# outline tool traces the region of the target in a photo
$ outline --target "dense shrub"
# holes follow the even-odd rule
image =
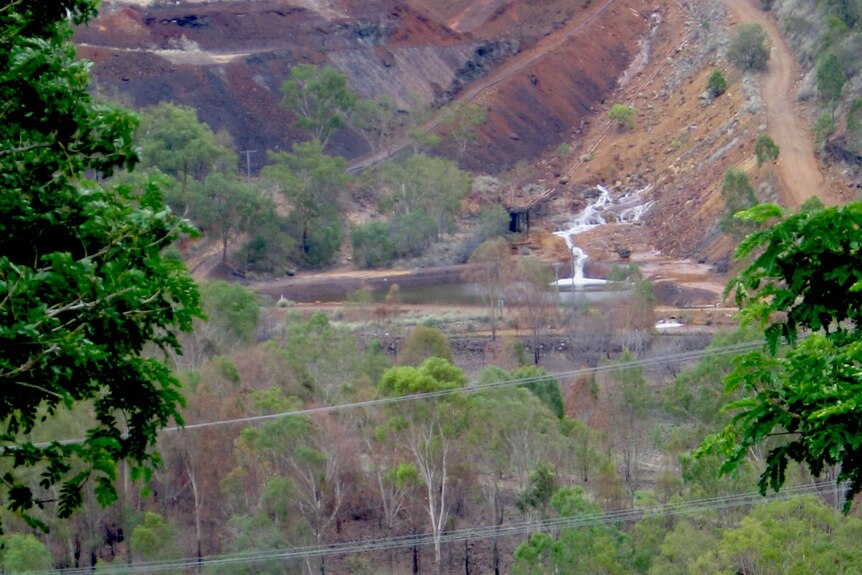
[[[436,239],[437,227],[434,221],[422,212],[416,211],[394,217],[390,222],[390,232],[394,245],[396,253],[399,257],[413,257],[421,255]]]
[[[755,145],[755,152],[757,159],[758,168],[765,163],[777,160],[780,151],[779,147],[768,134],[761,134],[757,139]]]
[[[431,356],[444,359],[451,363],[453,359],[452,351],[446,336],[438,329],[431,327],[419,325],[405,339],[399,361],[400,365],[407,365],[418,366]]]
[[[727,88],[727,81],[721,70],[715,69],[710,75],[708,79],[707,85],[710,95],[714,98],[719,96],[725,92]]]
[[[374,268],[388,266],[395,257],[395,246],[390,236],[389,227],[386,223],[380,222],[357,225],[352,232],[352,238],[353,258],[355,265],[361,268]]]
[[[728,47],[727,57],[737,68],[743,71],[758,70],[765,70],[769,59],[769,49],[766,32],[757,22],[740,24]]]
[[[637,114],[637,108],[623,104],[614,104],[610,109],[608,113],[609,119],[617,125],[621,129],[630,129],[634,127],[636,112]]]
[[[725,173],[722,184],[721,193],[727,210],[725,216],[720,219],[720,227],[722,231],[738,238],[742,238],[753,230],[751,223],[737,219],[733,217],[737,212],[747,209],[757,204],[757,200],[748,177],[743,171],[732,168]]]

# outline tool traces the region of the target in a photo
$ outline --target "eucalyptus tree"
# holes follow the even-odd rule
[[[351,178],[346,172],[347,162],[342,158],[325,155],[321,142],[313,141],[294,144],[292,152],[269,152],[269,158],[272,163],[263,169],[262,176],[277,186],[290,205],[289,221],[293,224],[294,250],[297,259],[309,267],[316,267],[330,262],[338,249],[341,239],[341,219],[340,204]]]
[[[407,446],[412,456],[412,462],[425,489],[423,504],[426,510],[434,545],[436,570],[438,574],[442,572],[442,537],[449,520],[453,502],[451,494],[454,486],[453,465],[457,460],[461,446],[460,437],[469,424],[470,402],[463,394],[454,393],[446,396],[406,402],[394,402],[391,409],[390,428]],[[410,394],[451,391],[463,387],[467,380],[460,370],[444,359],[437,357],[431,357],[418,367],[404,366],[392,368],[384,373],[378,384],[378,393],[385,397],[397,397]]]
[[[357,95],[348,89],[346,75],[330,67],[319,67],[308,64],[298,64],[291,69],[291,78],[282,84],[283,102],[285,108],[297,115],[295,126],[305,130],[319,143],[322,149],[326,147],[333,132],[344,126],[357,104]]]

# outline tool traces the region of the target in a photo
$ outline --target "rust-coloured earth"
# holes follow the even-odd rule
[[[626,248],[654,280],[670,279],[712,292],[718,301],[725,278],[709,271],[730,254],[733,242],[718,232],[716,222],[724,207],[719,191],[722,176],[730,166],[746,170],[765,199],[796,206],[814,190],[829,204],[847,200],[848,188],[838,175],[822,171],[810,145],[804,115],[786,96],[793,93],[797,73],[790,53],[775,27],[751,0],[724,0],[734,22],[752,18],[765,24],[773,45],[771,69],[760,78],[764,106],[751,106],[740,76],[716,52],[698,60],[697,52],[731,21],[720,17],[705,28],[701,10],[722,7],[702,0],[680,3],[670,0],[601,0],[532,2],[513,0],[366,1],[258,0],[147,6],[141,2],[107,5],[99,19],[76,35],[81,55],[95,61],[95,75],[102,90],[141,107],[169,99],[196,107],[202,120],[231,132],[239,150],[254,150],[249,157],[254,171],[263,164],[266,149],[285,149],[303,136],[291,129],[292,117],[280,105],[279,87],[293,65],[304,62],[334,66],[348,74],[351,87],[368,97],[389,94],[406,107],[454,98],[483,105],[489,115],[460,163],[478,172],[496,173],[526,161],[530,167],[518,183],[532,181],[548,195],[533,211],[533,232],[528,250],[549,261],[568,262],[564,243],[551,234],[585,205],[584,191],[600,182],[619,194],[646,186],[655,205],[641,224],[605,226],[577,238],[592,256],[588,273],[599,275],[619,261],[618,248]],[[379,159],[358,134],[345,130],[337,134],[332,151],[354,159],[354,165]],[[776,166],[754,167],[753,140],[765,128],[783,150]],[[638,108],[636,126],[628,131],[612,127],[605,114],[618,101]],[[707,76],[717,66],[729,79],[729,91],[714,101],[703,97]],[[513,190],[509,203],[530,202]],[[425,126],[446,135],[433,118]],[[455,157],[454,145],[444,146],[441,151]],[[559,151],[560,143],[568,143],[570,152]],[[388,144],[387,153],[403,143]],[[502,197],[477,201],[508,201]]]

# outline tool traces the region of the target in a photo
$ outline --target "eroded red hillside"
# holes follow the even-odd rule
[[[98,20],[76,34],[80,55],[94,61],[96,82],[110,95],[120,95],[137,107],[168,100],[193,106],[214,129],[228,129],[240,150],[259,150],[251,156],[253,169],[265,161],[264,149],[285,149],[304,136],[291,128],[292,118],[281,106],[280,86],[296,63],[331,65],[348,74],[351,87],[365,97],[392,96],[405,108],[441,104],[468,94],[489,110],[489,121],[462,161],[468,167],[494,172],[558,145],[607,95],[637,50],[637,38],[649,28],[649,5],[641,0],[532,2],[512,0],[446,0],[434,3],[390,0],[343,0],[323,9],[312,2],[257,0],[149,6],[107,4]],[[335,139],[330,151],[355,158],[370,151],[364,139],[345,129]]]

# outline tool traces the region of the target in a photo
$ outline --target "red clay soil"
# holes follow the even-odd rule
[[[617,81],[637,53],[639,38],[649,30],[649,3],[638,0],[605,0],[601,5],[597,2],[580,13],[580,17],[546,38],[534,48],[517,56],[466,92],[463,100],[471,101],[488,110],[488,121],[478,129],[475,143],[471,145],[462,163],[467,167],[479,171],[488,171],[488,166],[509,167],[519,159],[533,157],[570,139],[573,128],[592,116],[601,105],[602,101],[616,86]]]
[[[293,118],[281,107],[280,86],[296,63],[334,65],[347,73],[352,86],[368,98],[387,93],[406,103],[409,94],[418,95],[424,104],[470,91],[474,81],[483,89],[469,93],[489,111],[489,119],[462,163],[467,167],[494,172],[555,147],[570,136],[569,131],[598,108],[636,52],[638,39],[648,27],[648,4],[641,0],[613,0],[606,4],[588,0],[580,4],[559,0],[544,2],[447,0],[433,3],[386,0],[339,2],[331,12],[320,12],[274,0],[214,2],[144,7],[106,5],[97,21],[76,33],[80,55],[95,62],[94,75],[102,91],[141,107],[167,100],[196,107],[200,118],[216,129],[228,129],[240,150],[258,150],[251,157],[253,170],[263,165],[266,149],[286,149],[305,136],[291,128]],[[342,129],[333,140],[330,152],[353,158],[368,151],[368,145],[357,133]]]
[[[618,262],[617,248],[632,249],[635,261],[648,262],[656,248],[669,255],[716,262],[731,253],[732,242],[717,231],[716,222],[724,210],[719,183],[729,166],[746,170],[757,188],[761,183],[775,190],[766,200],[797,204],[816,183],[804,183],[796,168],[814,164],[803,172],[817,176],[814,154],[798,141],[809,138],[795,108],[775,99],[791,93],[796,72],[782,72],[789,56],[781,39],[773,38],[773,71],[762,76],[764,109],[749,111],[740,75],[716,55],[674,83],[669,80],[707,33],[685,2],[626,0],[576,3],[480,0],[340,2],[335,16],[303,8],[286,8],[285,2],[262,0],[258,2],[226,2],[153,8],[106,9],[98,21],[78,33],[82,54],[95,60],[97,78],[108,93],[127,93],[139,105],[169,99],[195,106],[203,120],[232,132],[239,148],[259,151],[250,157],[255,168],[264,162],[263,149],[286,148],[300,136],[290,128],[292,118],[280,106],[279,85],[296,62],[338,62],[356,85],[395,89],[404,82],[423,89],[429,98],[448,89],[431,80],[462,82],[468,63],[481,61],[479,50],[501,40],[517,42],[518,53],[505,57],[456,92],[459,98],[485,107],[490,115],[462,162],[480,172],[495,172],[527,158],[539,172],[535,182],[553,192],[546,203],[535,210],[533,252],[549,260],[567,261],[563,243],[549,234],[585,205],[584,191],[600,182],[620,192],[649,185],[655,205],[643,225],[602,228],[584,236],[593,264]],[[753,141],[765,123],[783,150],[778,166],[757,169],[753,157]],[[619,101],[639,109],[635,128],[615,130],[606,119],[607,109]],[[729,91],[715,100],[703,99],[707,76],[717,66],[729,77]],[[354,157],[369,149],[354,133],[342,132],[333,151]],[[169,55],[152,49],[178,46],[184,42],[195,42],[202,49]],[[732,11],[752,8],[751,0],[726,0]],[[648,38],[650,46],[645,61],[630,65],[640,59],[638,41]],[[569,142],[575,151],[562,155],[552,152],[562,142]],[[784,124],[791,126],[789,136],[782,136]],[[629,81],[616,86],[625,71]],[[389,83],[367,80],[390,77]],[[826,196],[827,204],[841,196]]]

